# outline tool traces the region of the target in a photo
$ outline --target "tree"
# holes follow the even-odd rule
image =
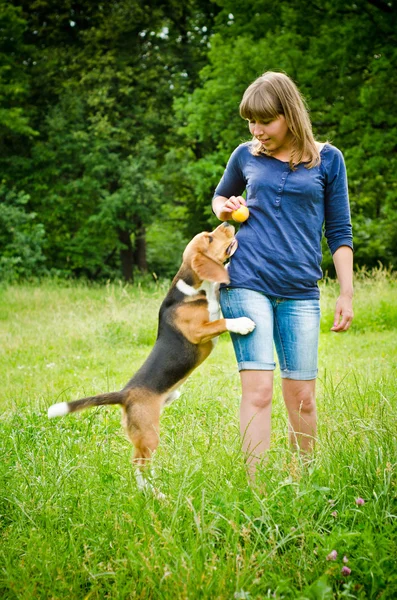
[[[396,6],[381,0],[307,2],[258,0],[149,0],[144,7],[136,0],[113,0],[106,2],[64,0],[0,0],[0,61],[0,125],[3,135],[0,145],[0,165],[7,189],[29,198],[23,208],[27,215],[35,213],[46,234],[43,249],[50,270],[93,278],[121,275],[130,280],[135,269],[150,269],[169,274],[173,270],[168,256],[178,256],[186,238],[216,223],[210,207],[211,197],[230,153],[237,144],[250,138],[237,109],[245,87],[265,70],[283,70],[293,77],[308,100],[315,133],[320,140],[330,140],[344,152],[348,168],[358,264],[395,263],[397,248],[396,197],[396,125],[393,90],[396,84]],[[177,228],[181,229],[163,263],[161,247]],[[326,256],[323,267],[328,268],[332,261]],[[147,248],[147,240],[160,248]]]
[[[4,183],[0,185],[0,279],[10,281],[46,274],[45,263],[45,258],[43,254],[44,230],[43,226],[36,221],[36,214],[25,211],[29,198],[26,194],[7,189]]]
[[[31,161],[25,168],[23,184],[31,190],[31,206],[39,213],[47,231],[47,253],[51,265],[66,272],[95,277],[116,270],[118,256],[123,276],[131,281],[134,266],[146,270],[146,230],[155,217],[163,189],[159,175],[164,165],[164,158],[172,142],[174,124],[172,105],[174,95],[191,89],[199,68],[204,64],[213,6],[207,2],[191,0],[182,5],[178,2],[151,0],[145,8],[135,0],[124,0],[100,4],[88,0],[83,4],[69,0],[60,6],[52,0],[42,0],[33,3],[22,0],[14,3],[23,8],[23,15],[27,22],[26,41],[35,46],[35,64],[31,70],[31,98],[35,108],[35,124],[41,135],[31,147]]]
[[[13,135],[32,136],[36,133],[29,123],[29,116],[26,109],[26,99],[29,93],[29,78],[27,74],[25,64],[28,60],[32,49],[24,43],[23,38],[27,23],[22,17],[20,8],[9,5],[5,0],[1,0],[0,5],[0,123],[1,140],[0,151],[3,155],[6,149],[13,141]],[[23,55],[26,61],[20,60]]]

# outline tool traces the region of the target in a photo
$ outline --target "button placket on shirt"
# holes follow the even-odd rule
[[[280,210],[281,200],[282,195],[285,185],[286,180],[289,174],[289,171],[283,171],[280,183],[275,201],[275,206],[277,214]]]

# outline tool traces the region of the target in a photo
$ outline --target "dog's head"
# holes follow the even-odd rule
[[[183,254],[183,260],[185,264],[189,265],[201,281],[208,281],[222,283],[229,283],[230,281],[227,271],[223,264],[227,259],[233,255],[237,248],[238,243],[234,236],[235,232],[235,228],[225,221],[212,232],[203,232],[195,236],[187,246]]]

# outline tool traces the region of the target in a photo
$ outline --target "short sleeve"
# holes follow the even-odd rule
[[[217,196],[222,196],[228,198],[234,195],[235,196],[241,195],[245,189],[246,183],[240,164],[240,158],[242,149],[242,145],[234,150],[234,151],[230,157],[223,175],[215,191],[213,198]]]
[[[344,159],[342,154],[337,148],[330,146],[328,161],[325,167],[325,234],[329,248],[332,254],[341,246],[347,245],[353,249],[352,229],[349,202],[347,177]]]

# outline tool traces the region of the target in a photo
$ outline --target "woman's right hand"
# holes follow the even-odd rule
[[[230,219],[232,212],[239,209],[241,205],[246,205],[246,200],[241,196],[232,196],[229,198],[219,196],[214,199],[213,204],[214,211],[218,218],[222,221],[226,221]]]

